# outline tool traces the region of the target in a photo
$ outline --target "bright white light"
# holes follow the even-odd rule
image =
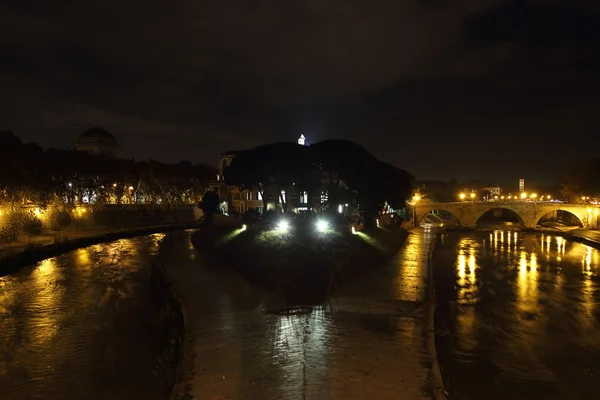
[[[289,222],[285,220],[282,220],[278,223],[277,228],[278,230],[284,232],[288,231],[290,227]]]
[[[246,230],[247,229],[247,225],[245,224],[243,224],[241,229],[244,230]]]
[[[351,227],[352,234],[356,234],[356,230],[354,226]]]
[[[343,212],[343,206],[340,204],[338,207],[338,212],[341,213]]]
[[[327,221],[323,220],[319,220],[318,222],[317,220],[317,227],[318,231],[323,232],[328,230],[329,228],[329,224]]]

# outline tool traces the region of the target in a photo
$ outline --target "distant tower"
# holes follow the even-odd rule
[[[302,133],[298,139],[298,143],[299,145],[303,145],[303,146],[305,145],[305,141],[306,139],[304,135]]]
[[[114,156],[119,146],[117,141],[114,135],[99,126],[95,126],[79,135],[75,146],[78,150],[108,156]]]

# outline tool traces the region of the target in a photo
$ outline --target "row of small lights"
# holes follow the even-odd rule
[[[127,189],[132,190],[135,188],[132,186],[128,186],[130,187],[125,186],[124,188]],[[117,187],[117,185],[115,182],[112,186],[115,188]],[[71,189],[72,186],[72,183],[68,183],[68,185]],[[101,188],[104,188],[104,186],[101,186]]]
[[[510,195],[505,197],[506,196],[499,196],[495,195],[493,199],[502,199],[500,200],[509,199],[507,200],[515,199],[515,200],[519,199],[519,196],[514,196]],[[526,193],[522,193],[520,196],[521,199],[525,199],[529,198],[532,199],[536,199],[538,194],[534,193],[533,193],[529,195]],[[549,194],[545,196],[541,196],[540,199],[541,200],[545,199],[549,201],[553,199],[552,198]],[[460,199],[463,200],[466,198],[466,194],[462,192],[459,196]],[[473,199],[476,197],[476,193],[471,193],[469,198]]]

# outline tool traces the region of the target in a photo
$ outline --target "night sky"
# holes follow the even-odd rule
[[[175,162],[185,160],[215,164],[215,156],[225,150],[243,148],[274,141],[295,140],[302,132],[310,143],[333,137],[354,140],[385,161],[408,170],[420,179],[476,179],[517,184],[517,178],[551,182],[570,161],[598,154],[600,140],[600,7],[597,1],[387,0],[302,1],[200,0],[4,0],[0,2],[0,130],[11,130],[24,139],[49,147],[72,146],[78,134],[96,123],[113,132],[121,143],[120,156]]]

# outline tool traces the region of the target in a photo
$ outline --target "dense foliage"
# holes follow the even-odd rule
[[[86,203],[111,204],[129,203],[176,204],[188,204],[200,200],[215,172],[214,168],[203,165],[193,165],[189,162],[182,162],[178,164],[166,164],[154,160],[146,161],[138,161],[102,156],[74,150],[44,150],[36,144],[26,143],[10,132],[0,132],[0,202],[29,203],[44,205],[56,200],[76,204]]]
[[[581,201],[583,197],[597,200],[600,196],[600,181],[598,178],[600,175],[600,158],[592,158],[569,166],[563,180],[562,193],[565,201],[572,202]]]
[[[397,209],[403,209],[412,192],[414,179],[410,174],[389,164],[380,161],[360,146],[352,142],[343,140],[328,140],[308,146],[300,146],[295,143],[278,143],[262,146],[239,153],[225,173],[227,183],[246,189],[255,189],[261,192],[262,198],[266,203],[265,188],[269,185],[275,185],[279,193],[293,183],[299,191],[326,190],[328,194],[328,203],[333,204],[351,203],[358,207],[367,217],[373,217],[382,209],[385,203]],[[286,205],[284,199],[279,199],[285,211]]]

